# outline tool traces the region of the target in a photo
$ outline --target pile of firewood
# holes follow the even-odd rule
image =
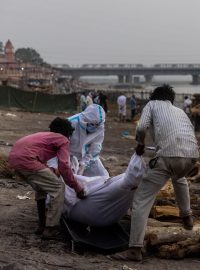
[[[12,178],[14,175],[14,170],[9,167],[8,162],[8,156],[4,154],[0,153],[0,177],[3,178]]]
[[[170,181],[162,188],[158,195],[155,203],[151,211],[150,216],[154,219],[149,219],[147,232],[146,235],[146,244],[148,248],[156,250],[159,257],[168,259],[171,258],[176,259],[180,259],[185,257],[198,255],[199,257],[200,251],[200,195],[200,162],[195,167],[190,173],[188,178],[190,189],[191,203],[191,207],[193,211],[195,223],[193,230],[186,230],[182,227],[181,220],[179,216],[179,210],[176,203],[173,187]]]
[[[189,256],[197,255],[200,251],[200,224],[196,223],[194,226],[193,230],[186,230],[182,227],[180,223],[164,222],[159,222],[152,224],[148,227],[146,235],[146,242],[148,248],[153,248],[157,250],[157,254],[159,257],[168,259],[171,258],[176,259],[180,259]]]

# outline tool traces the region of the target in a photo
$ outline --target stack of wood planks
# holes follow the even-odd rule
[[[151,249],[156,250],[159,257],[168,259],[171,258],[176,259],[180,259],[185,257],[199,255],[200,249],[200,195],[200,163],[197,163],[195,168],[188,179],[189,179],[190,192],[191,198],[191,207],[193,211],[195,223],[193,230],[185,230],[182,226],[181,222],[183,222],[179,216],[179,210],[176,204],[175,196],[171,182],[172,181],[168,181],[166,185],[162,188],[158,195],[154,205],[152,208],[150,216],[151,218],[149,219],[145,239],[147,249]]]

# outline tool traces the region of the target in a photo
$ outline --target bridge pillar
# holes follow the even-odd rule
[[[145,78],[146,83],[152,83],[153,75],[149,74],[144,76]]]
[[[118,82],[120,83],[124,83],[124,76],[122,75],[118,75]]]
[[[200,84],[200,78],[199,74],[195,75],[192,75],[192,84],[196,85]]]
[[[125,78],[125,82],[129,84],[132,83],[132,75],[126,75]]]
[[[73,76],[72,75],[71,80],[79,80],[81,78],[78,76]]]
[[[140,82],[140,77],[138,76],[136,76],[133,78],[134,84],[139,84]]]

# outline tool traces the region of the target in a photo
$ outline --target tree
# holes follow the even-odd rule
[[[0,53],[3,53],[4,51],[3,42],[0,41]]]
[[[15,59],[16,59],[24,63],[42,64],[44,63],[44,62],[40,55],[37,51],[32,48],[20,48],[16,50],[15,55]]]

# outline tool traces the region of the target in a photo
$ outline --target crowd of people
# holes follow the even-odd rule
[[[136,98],[134,94],[128,99],[126,95],[122,94],[117,97],[118,115],[120,123],[121,122],[126,122],[127,118],[127,104],[130,110],[130,120],[133,121],[137,113],[137,110],[138,106]],[[99,104],[104,110],[106,114],[108,111],[108,107],[107,102],[108,98],[106,94],[102,91],[96,92],[95,90],[94,92],[90,92],[86,94],[86,92],[82,92],[80,95],[80,103],[79,107],[81,112],[85,110],[89,105],[94,104]]]
[[[80,100],[81,112],[67,119],[57,117],[49,124],[49,131],[41,132],[26,136],[18,140],[13,147],[9,156],[9,164],[35,191],[38,211],[39,223],[36,233],[46,238],[57,232],[60,218],[65,202],[66,187],[74,192],[76,199],[71,208],[69,217],[76,219],[80,222],[93,224],[107,214],[109,222],[117,222],[132,204],[131,225],[129,247],[127,251],[117,253],[111,256],[115,259],[132,260],[138,261],[142,260],[142,248],[144,244],[144,238],[149,214],[158,192],[165,184],[167,180],[171,177],[184,228],[191,231],[193,227],[193,219],[190,204],[190,195],[186,175],[194,165],[199,157],[199,150],[192,123],[185,111],[174,106],[175,92],[169,85],[164,85],[154,89],[147,104],[143,108],[136,131],[137,144],[135,148],[135,154],[137,158],[131,159],[127,170],[124,174],[111,178],[99,157],[104,139],[105,107],[106,97],[101,98],[101,92],[98,96],[99,100],[94,103],[95,98],[88,94],[82,93]],[[136,170],[136,166],[143,164],[142,157],[145,151],[145,139],[149,130],[155,145],[155,157],[151,160],[145,170],[143,166]],[[123,94],[118,99],[120,121],[124,121],[126,114],[126,98]],[[131,117],[134,118],[137,105],[134,94],[131,98]],[[86,182],[91,183],[94,179],[98,187],[91,195]],[[124,210],[114,216],[113,212],[119,212],[119,208]],[[48,211],[46,208],[48,195],[49,196]],[[116,211],[114,209],[114,204],[118,205]],[[135,174],[139,171],[139,177]],[[125,190],[121,187],[126,185]],[[110,215],[114,218],[109,219]]]
[[[103,91],[95,92],[91,92],[87,93],[83,91],[80,96],[80,111],[84,111],[85,109],[85,108],[94,103],[100,105],[104,110],[106,114],[108,111],[107,100],[107,96]]]

